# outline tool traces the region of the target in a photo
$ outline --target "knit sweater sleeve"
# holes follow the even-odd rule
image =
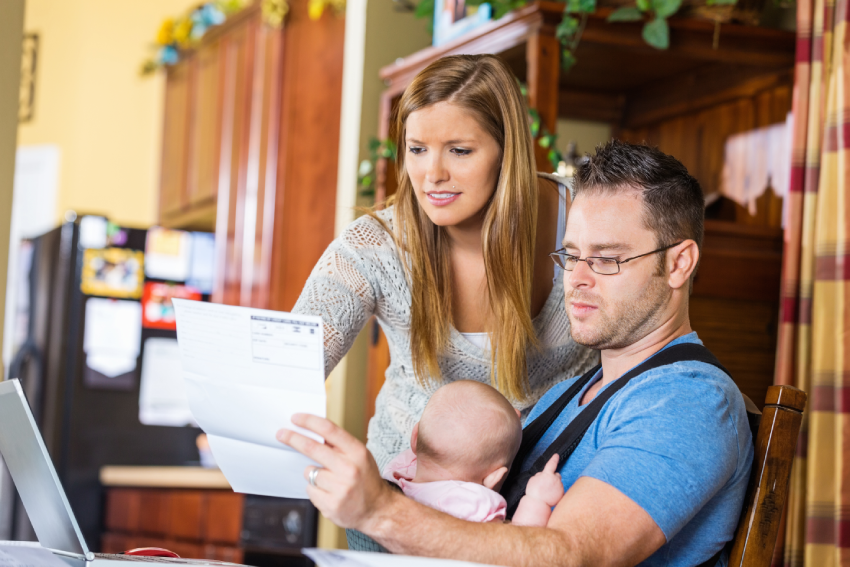
[[[293,309],[293,313],[321,316],[324,325],[325,361],[326,378],[350,348],[360,331],[375,312],[382,293],[380,257],[394,247],[392,237],[380,223],[371,217],[365,216],[355,221],[336,239],[330,244],[313,269]]]

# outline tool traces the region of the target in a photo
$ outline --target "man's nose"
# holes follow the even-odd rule
[[[586,261],[578,261],[571,272],[565,271],[565,285],[568,285],[574,289],[592,286],[596,275],[589,266]]]

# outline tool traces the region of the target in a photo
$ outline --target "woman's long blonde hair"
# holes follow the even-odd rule
[[[410,341],[414,373],[421,384],[440,376],[438,357],[448,347],[452,317],[452,284],[448,237],[445,229],[434,224],[420,207],[405,166],[407,120],[411,113],[438,102],[447,102],[465,108],[498,143],[502,151],[501,167],[495,191],[484,212],[482,239],[490,312],[486,318],[491,347],[491,383],[508,398],[517,401],[525,399],[528,393],[526,352],[529,347],[538,345],[530,314],[538,209],[538,190],[532,141],[525,102],[515,76],[499,58],[491,55],[459,55],[442,58],[431,64],[416,77],[404,93],[397,108],[394,123],[398,152],[398,190],[394,200],[396,237],[403,251],[412,297]]]

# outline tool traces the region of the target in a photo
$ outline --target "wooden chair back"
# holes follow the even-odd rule
[[[745,507],[737,529],[729,559],[729,567],[769,567],[778,535],[780,521],[786,503],[791,470],[807,396],[805,392],[791,386],[771,386],[768,390],[757,434],[753,438],[755,453],[750,481],[745,500]]]

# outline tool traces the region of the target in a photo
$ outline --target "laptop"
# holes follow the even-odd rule
[[[128,562],[151,563],[166,563],[174,565],[191,565],[236,566],[236,564],[212,560],[138,556],[118,554],[95,554],[88,549],[28,404],[18,379],[0,381],[0,452],[6,464],[41,546],[49,550],[73,567],[117,567]]]

